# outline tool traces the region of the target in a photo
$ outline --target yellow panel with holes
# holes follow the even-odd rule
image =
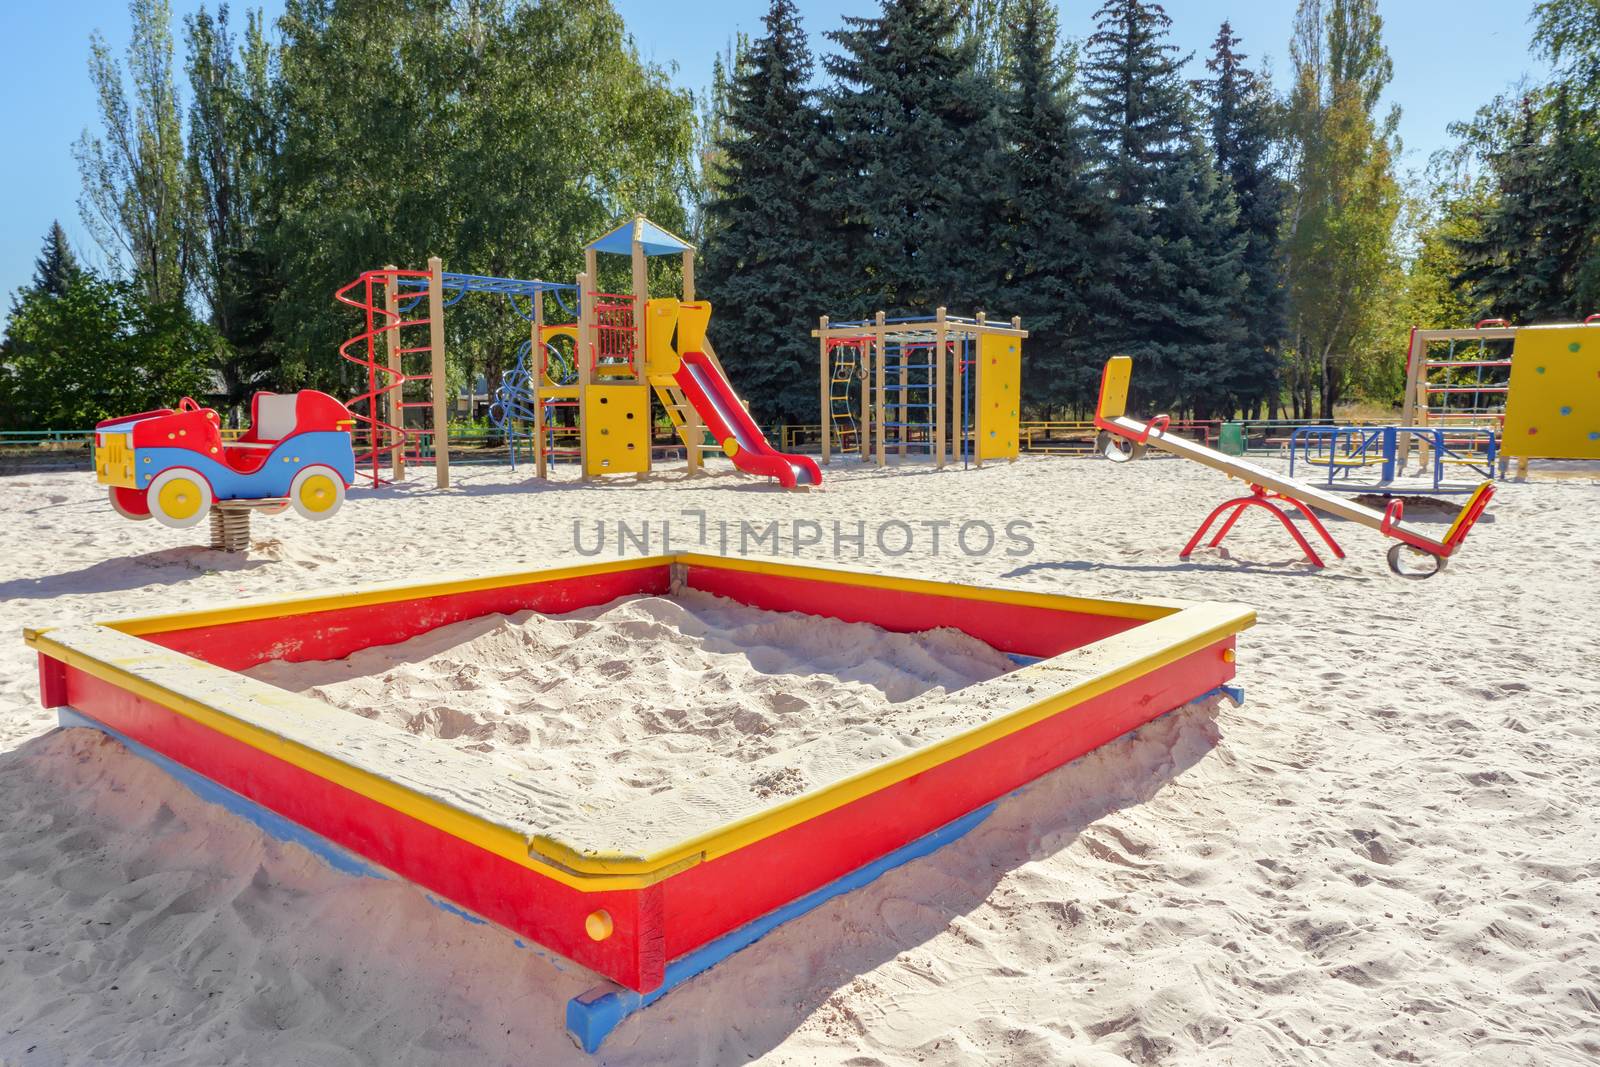
[[[593,385],[587,391],[582,417],[585,475],[596,475],[645,472],[649,470],[650,389],[643,385]]]
[[[980,459],[1016,459],[1019,453],[1021,366],[1021,339],[1017,337],[985,334],[980,337],[977,408],[977,452]]]
[[[1505,415],[1501,453],[1507,457],[1582,459],[1600,459],[1600,324],[1529,327],[1520,328],[1516,333]]]

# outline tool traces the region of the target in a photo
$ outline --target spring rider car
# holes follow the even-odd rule
[[[164,409],[102,421],[95,427],[95,463],[98,481],[107,485],[111,506],[127,519],[151,519],[173,528],[189,528],[211,516],[214,547],[237,551],[248,546],[248,520],[251,509],[277,515],[291,506],[306,519],[323,520],[337,512],[354,477],[354,459],[349,427],[354,423],[348,410],[336,397],[306,389],[293,394],[256,393],[251,402],[251,428],[234,440],[223,440],[218,413],[185,396],[176,410]]]

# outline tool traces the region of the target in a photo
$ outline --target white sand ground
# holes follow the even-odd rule
[[[636,596],[553,617],[527,612],[491,615],[450,625],[400,643],[366,649],[340,660],[293,663],[272,660],[244,673],[280,688],[312,696],[342,710],[398,727],[429,742],[486,754],[510,773],[598,808],[620,807],[693,781],[713,782],[730,796],[722,808],[727,819],[744,817],[772,801],[835,781],[881,758],[920,747],[919,724],[901,721],[913,696],[940,703],[951,693],[1016,669],[1009,657],[956,629],[901,635],[870,625],[753,608],[690,589],[674,597]]]
[[[949,542],[897,556],[900,532],[839,562],[906,574],[1099,595],[1231,600],[1255,606],[1261,622],[1239,641],[1245,708],[1185,709],[1028,786],[967,837],[787,926],[623,1025],[598,1062],[1217,1064],[1593,1064],[1600,1056],[1600,486],[1591,478],[1503,485],[1489,515],[1442,577],[1418,584],[1389,577],[1376,533],[1330,522],[1352,558],[1318,575],[1263,515],[1244,519],[1227,546],[1180,564],[1174,554],[1203,513],[1235,488],[1214,473],[1164,458],[1117,467],[1103,461],[1033,458],[985,471],[830,472],[825,491],[787,496],[730,472],[691,482],[666,472],[643,484],[538,488],[500,468],[463,472],[449,492],[414,487],[354,495],[342,515],[317,527],[290,516],[257,522],[262,548],[245,561],[193,547],[200,536],[116,519],[85,474],[0,478],[0,772],[0,1064],[517,1064],[586,1062],[562,1034],[562,1007],[591,977],[440,909],[406,883],[342,876],[299,847],[268,838],[92,732],[51,730],[19,627],[460,570],[495,569],[574,558],[573,521],[674,522],[674,547],[692,547],[700,508],[715,520],[1031,520],[1032,554],[967,556]],[[829,537],[801,558],[834,561]]]

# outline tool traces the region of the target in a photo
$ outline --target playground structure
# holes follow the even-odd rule
[[[583,478],[620,474],[644,475],[652,469],[655,400],[678,437],[692,473],[701,469],[708,433],[741,471],[773,477],[785,488],[821,484],[820,471],[809,457],[784,455],[773,449],[733,390],[707,335],[711,304],[694,300],[694,247],[639,215],[589,244],[575,284],[444,273],[439,258],[430,259],[427,272],[387,267],[363,274],[337,292],[336,299],[365,313],[366,329],[340,346],[340,354],[365,369],[367,390],[351,401],[362,443],[359,463],[373,485],[404,479],[407,464],[421,461],[420,441],[430,439],[438,487],[449,485],[444,311],[472,292],[501,293],[528,326],[529,333],[495,395],[490,417],[506,435],[514,467],[519,444],[530,445],[536,477],[548,478],[552,460],[574,459]],[[650,298],[648,259],[666,255],[682,256],[683,298]],[[629,256],[632,281],[630,293],[604,293],[596,288],[601,253]],[[572,321],[551,324],[545,320],[547,295]],[[412,316],[425,299],[427,315]]]
[[[590,968],[608,981],[568,1003],[567,1027],[590,1052],[623,1019],[783,923],[963,834],[984,820],[1000,798],[1029,781],[1186,703],[1220,691],[1234,697],[1235,635],[1254,624],[1254,612],[1237,604],[1118,601],[976,587],[770,562],[677,554],[548,570],[369,588],[24,632],[38,658],[41,703],[58,710],[62,726],[100,729],[211,800],[315,851],[340,871],[396,873],[457,908]],[[1012,656],[1019,668],[950,696],[950,725],[915,748],[793,797],[779,797],[734,822],[678,793],[682,818],[570,821],[568,803],[554,806],[478,753],[446,746],[428,754],[426,774],[416,773],[416,737],[398,726],[331,712],[326,704],[237,673],[270,659],[331,660],[491,613],[567,612],[629,595],[665,596],[694,589],[758,608],[870,623],[904,634],[951,626]],[[974,725],[971,708],[989,709]]]
[[[1390,571],[1406,578],[1428,578],[1444,568],[1447,559],[1458,549],[1494,494],[1493,482],[1486,480],[1476,487],[1441,540],[1432,538],[1403,521],[1404,501],[1394,498],[1382,512],[1244,460],[1195,443],[1170,432],[1170,418],[1161,414],[1145,423],[1125,415],[1132,374],[1132,359],[1121,355],[1108,361],[1103,371],[1095,422],[1101,433],[1100,449],[1107,458],[1120,462],[1137,457],[1149,445],[1246,481],[1252,494],[1224,502],[1209,514],[1179,555],[1187,559],[1219,517],[1227,516],[1207,546],[1216,548],[1248,507],[1258,506],[1275,515],[1313,565],[1321,569],[1323,561],[1279,504],[1299,510],[1337,559],[1345,558],[1343,551],[1312,511],[1312,507],[1377,530],[1399,542],[1387,552]],[[1408,549],[1433,561],[1430,570],[1414,571],[1401,567],[1401,553]]]
[[[835,450],[884,467],[891,454],[903,461],[908,455],[928,456],[939,469],[955,455],[980,467],[987,460],[1016,460],[1020,441],[1021,343],[1029,335],[1016,316],[1007,323],[991,323],[983,312],[971,318],[953,317],[941,306],[933,316],[889,319],[882,310],[869,320],[834,322],[824,315],[812,334],[819,342],[822,463],[829,463]]]
[[[1514,327],[1499,319],[1484,319],[1468,330],[1412,330],[1407,356],[1407,377],[1401,420],[1405,425],[1443,430],[1442,443],[1448,450],[1442,464],[1478,466],[1483,462],[1483,436],[1471,437],[1460,431],[1485,428],[1499,431],[1495,459],[1503,475],[1516,459],[1518,476],[1525,476],[1530,459],[1600,459],[1600,315],[1591,315],[1583,323]],[[1414,445],[1438,455],[1434,439],[1400,440],[1397,457],[1403,463]]]
[[[319,521],[336,514],[355,475],[350,412],[336,398],[310,389],[292,394],[256,393],[251,400],[251,425],[246,434],[224,441],[219,413],[184,396],[177,409],[162,409],[102,421],[95,427],[95,466],[98,483],[106,485],[112,508],[130,520],[152,519],[170,528],[190,528],[210,518],[211,548],[237,552],[249,548],[249,518],[256,510],[272,516],[291,508],[307,519]]]
[[[339,355],[364,369],[366,390],[348,402],[356,424],[357,467],[373,486],[406,480],[407,467],[427,462],[422,443],[427,442],[438,488],[448,487],[450,462],[448,434],[449,398],[443,313],[472,293],[502,294],[519,317],[536,324],[542,318],[545,295],[550,293],[566,309],[576,304],[576,285],[444,272],[439,257],[432,257],[425,272],[388,266],[365,272],[336,292],[335,299],[364,313],[365,329],[340,345]]]

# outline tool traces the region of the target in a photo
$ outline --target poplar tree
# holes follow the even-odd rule
[[[84,223],[112,261],[127,266],[150,302],[167,303],[184,298],[190,266],[189,195],[185,172],[183,131],[176,86],[170,5],[167,0],[129,0],[133,27],[126,55],[132,98],[124,85],[124,72],[100,34],[91,36],[90,75],[98,97],[102,130],[100,137],[85,131],[74,148],[82,183],[80,207]]]
[[[773,0],[764,20],[765,33],[741,51],[727,87],[722,136],[714,143],[716,178],[706,210],[706,239],[697,286],[714,307],[710,328],[722,358],[737,367],[736,378],[758,420],[814,421],[816,414],[816,346],[808,334],[825,307],[816,306],[817,280],[823,273],[816,250],[824,222],[818,210],[820,115],[809,87],[814,62],[793,0]]]
[[[1291,306],[1290,331],[1295,417],[1314,415],[1330,421],[1361,359],[1392,359],[1392,341],[1369,348],[1382,301],[1397,276],[1392,236],[1402,200],[1392,165],[1397,150],[1398,107],[1378,118],[1379,99],[1392,77],[1392,64],[1383,43],[1377,0],[1300,0],[1290,52],[1295,78],[1287,108],[1288,148],[1293,162],[1286,264]]]

